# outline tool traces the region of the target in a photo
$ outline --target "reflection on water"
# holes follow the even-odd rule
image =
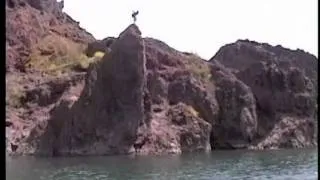
[[[6,164],[6,180],[35,180],[39,179],[48,180],[101,180],[115,180],[152,179],[156,180],[160,179],[167,180],[186,179],[190,180],[223,179],[302,179],[317,179],[317,164],[318,160],[317,149],[309,149],[305,150],[291,150],[263,151],[259,152],[249,151],[216,151],[209,153],[193,153],[181,155],[161,156],[130,157],[126,156],[92,157],[54,158],[16,157],[7,157]]]

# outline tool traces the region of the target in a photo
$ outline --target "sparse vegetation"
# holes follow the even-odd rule
[[[73,41],[60,36],[54,35],[49,35],[42,39],[37,45],[32,48],[32,52],[29,58],[29,60],[25,65],[29,67],[35,68],[44,72],[53,73],[59,74],[59,73],[68,71],[75,68],[86,69],[88,68],[90,64],[99,60],[104,56],[104,52],[96,52],[94,56],[90,58],[85,55],[84,51],[86,47],[84,44],[80,44]]]
[[[198,55],[194,54],[191,54],[186,58],[188,62],[187,67],[193,74],[194,75],[202,80],[207,81],[211,79],[211,72],[209,67]]]

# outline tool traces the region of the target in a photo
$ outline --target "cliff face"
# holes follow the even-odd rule
[[[73,69],[58,75],[47,74],[42,70],[35,71],[32,67],[25,69],[25,73],[14,71],[7,73],[7,96],[8,102],[6,107],[7,151],[12,154],[48,155],[52,156],[65,155],[148,154],[180,153],[194,151],[208,151],[216,149],[236,149],[241,148],[256,149],[312,147],[317,145],[316,128],[316,103],[317,59],[301,51],[296,52],[281,48],[247,41],[239,41],[224,47],[208,62],[193,54],[178,52],[161,41],[150,38],[143,38],[138,27],[132,24],[116,38],[107,38],[101,41],[93,41],[91,36],[77,27],[77,25],[66,24],[78,30],[69,32],[78,33],[80,38],[64,36],[65,42],[87,43],[88,47],[84,53],[91,57],[97,51],[106,52],[101,60],[91,64],[85,72],[79,72]],[[26,1],[22,6],[18,0],[13,7],[7,0],[7,6],[44,14],[48,13],[58,19],[62,16],[67,17],[60,9],[50,8],[44,10],[40,8],[42,3],[50,3],[46,7],[62,7],[52,1]],[[17,93],[12,93],[12,88],[24,95],[17,98]],[[35,42],[36,50],[43,52]],[[12,100],[18,100],[19,104]]]

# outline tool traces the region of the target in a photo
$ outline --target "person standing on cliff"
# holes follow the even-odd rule
[[[136,18],[136,17],[139,13],[139,11],[133,11],[132,16],[132,17],[134,21],[134,23],[135,23],[137,19]]]

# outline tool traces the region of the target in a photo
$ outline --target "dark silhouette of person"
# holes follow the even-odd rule
[[[139,13],[139,11],[135,11],[132,13],[132,17],[134,21],[134,23],[135,23],[137,19],[136,18],[136,17]]]

